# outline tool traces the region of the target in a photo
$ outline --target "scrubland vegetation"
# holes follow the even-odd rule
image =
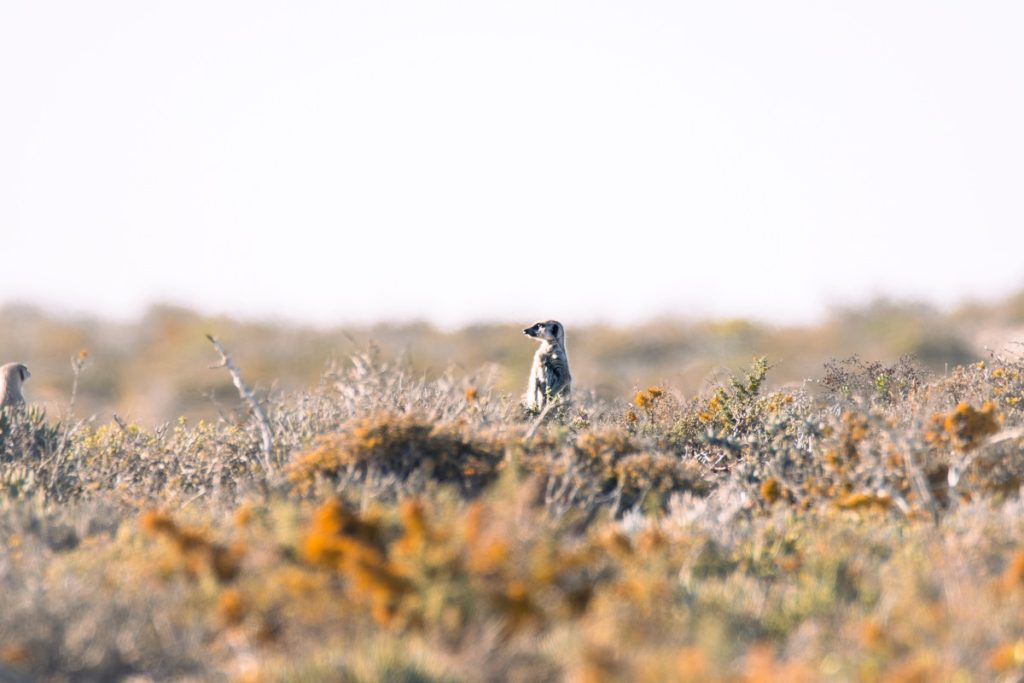
[[[0,680],[505,681],[1018,681],[1024,662],[1024,360],[998,354],[935,370],[912,358],[830,360],[800,384],[772,381],[782,364],[769,355],[716,375],[695,389],[645,383],[611,399],[585,391],[544,422],[524,412],[492,366],[423,373],[409,358],[365,348],[335,362],[303,388],[258,390],[274,441],[269,460],[262,451],[260,429],[238,398],[223,394],[218,418],[185,417],[151,426],[126,418],[84,419],[81,406],[45,413],[37,407],[0,415]],[[208,346],[203,366],[217,359]]]
[[[23,305],[0,308],[0,359],[26,362],[34,374],[28,389],[33,401],[55,416],[66,410],[71,380],[66,359],[87,348],[90,362],[79,383],[77,413],[109,421],[114,414],[150,427],[180,417],[215,419],[233,408],[238,396],[226,374],[207,369],[215,358],[204,335],[213,332],[229,346],[253,386],[294,392],[316,384],[325,369],[373,343],[389,358],[401,358],[415,373],[435,377],[450,369],[463,374],[493,367],[495,388],[500,392],[522,393],[534,346],[520,331],[534,320],[479,324],[447,332],[422,323],[314,328],[285,323],[251,322],[205,317],[184,309],[156,305],[137,321],[116,323],[98,319],[57,317]],[[838,309],[821,323],[804,326],[775,326],[748,320],[702,321],[663,319],[630,326],[580,325],[566,318],[569,351],[575,378],[603,401],[619,401],[637,386],[666,385],[689,395],[706,389],[725,370],[739,373],[753,356],[768,356],[774,365],[768,381],[773,387],[819,377],[826,360],[853,356],[890,362],[909,353],[931,371],[941,374],[951,367],[982,359],[1008,339],[1024,339],[1024,292],[993,304],[964,306],[947,314],[923,305],[879,301],[864,308]],[[557,312],[538,311],[537,318],[558,316]]]

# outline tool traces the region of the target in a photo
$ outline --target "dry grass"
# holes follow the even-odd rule
[[[385,361],[372,349],[317,372],[335,341],[327,332],[244,327],[243,370],[258,380],[289,373],[283,389],[262,390],[275,448],[267,467],[258,430],[238,407],[226,373],[202,370],[212,358],[201,337],[211,323],[183,311],[155,310],[139,328],[61,324],[23,310],[3,313],[58,358],[92,347],[75,412],[53,397],[48,415],[38,410],[0,415],[0,679],[103,680],[132,676],[154,679],[355,680],[985,680],[1022,675],[1024,577],[1021,507],[1024,365],[1008,358],[954,365],[970,352],[960,322],[995,315],[974,309],[944,318],[928,311],[878,306],[867,312],[848,312],[816,330],[774,330],[742,322],[714,325],[655,324],[625,334],[595,327],[572,337],[576,373],[602,385],[534,432],[511,395],[520,376],[509,338],[499,326],[446,335],[422,326],[374,330],[389,349],[408,344],[409,357]],[[888,364],[852,358],[809,370],[815,356],[846,344],[862,351],[918,351],[938,374],[907,358]],[[752,348],[803,353],[772,368],[762,359],[730,374],[708,375],[711,362],[732,365]],[[154,427],[101,417],[80,419],[98,406],[132,415],[203,414]],[[446,356],[500,363],[481,373],[423,371]],[[1014,299],[1000,318],[1012,322],[1022,313]],[[813,374],[821,379],[805,385],[785,381]],[[467,349],[494,349],[494,357],[474,357]],[[280,355],[285,348],[310,350],[302,357]],[[33,381],[60,374],[44,366]],[[626,376],[645,381],[629,392]]]
[[[214,420],[236,407],[237,394],[226,371],[207,369],[217,358],[204,336],[212,332],[228,346],[252,388],[299,392],[317,383],[331,358],[343,366],[347,358],[373,341],[388,358],[402,357],[415,372],[436,379],[455,362],[458,375],[488,366],[495,388],[504,393],[523,392],[534,346],[520,334],[523,324],[481,324],[446,332],[421,323],[323,329],[205,317],[183,309],[156,305],[135,323],[54,317],[28,307],[0,307],[0,359],[26,361],[34,374],[26,389],[32,401],[46,406],[51,416],[64,416],[71,382],[67,359],[88,348],[88,365],[80,377],[77,413],[109,421],[113,414],[149,427],[180,417]],[[657,384],[691,396],[722,379],[721,369],[740,373],[754,355],[767,355],[775,365],[768,380],[775,387],[822,375],[822,364],[832,357],[859,355],[866,359],[894,359],[912,353],[922,365],[935,372],[988,357],[984,345],[997,347],[1011,338],[1020,339],[1024,323],[1024,293],[998,303],[965,307],[947,314],[919,305],[878,302],[861,309],[837,310],[821,324],[798,327],[779,327],[751,321],[653,321],[624,328],[580,324],[567,319],[569,351],[577,381],[603,401],[614,402],[637,389]]]
[[[271,394],[264,403],[276,447],[266,468],[259,429],[244,417],[191,422],[184,419],[152,429],[118,422],[57,421],[36,411],[0,415],[0,676],[48,680],[187,679],[402,681],[646,681],[987,680],[1024,676],[1024,520],[1020,491],[1024,476],[1024,361],[993,358],[934,375],[907,359],[890,367],[851,359],[823,369],[821,390],[769,389],[772,369],[763,359],[687,398],[670,386],[650,386],[617,403],[582,397],[533,433],[517,402],[482,375],[426,377],[370,351],[326,372],[311,390]]]

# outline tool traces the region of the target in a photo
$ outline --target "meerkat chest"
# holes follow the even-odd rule
[[[534,359],[534,366],[540,366],[559,362],[559,355],[557,349],[551,348],[540,348],[536,353]]]
[[[539,384],[546,384],[549,374],[551,370],[563,367],[565,364],[564,357],[558,348],[554,346],[538,350],[535,356],[533,367],[533,374]]]

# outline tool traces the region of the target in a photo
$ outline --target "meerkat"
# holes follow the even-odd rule
[[[524,335],[537,339],[540,345],[534,356],[527,392],[524,398],[525,405],[532,410],[542,410],[549,402],[557,399],[566,400],[570,394],[572,381],[566,349],[564,325],[556,321],[550,320],[543,322],[539,322],[523,330]]]
[[[0,367],[0,409],[10,406],[23,405],[25,401],[22,391],[22,385],[31,375],[26,365],[19,363],[8,363]]]

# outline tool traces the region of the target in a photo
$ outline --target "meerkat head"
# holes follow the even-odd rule
[[[18,386],[31,377],[31,375],[26,365],[22,363],[8,363],[0,367],[0,378],[10,383],[11,382]]]
[[[0,408],[9,405],[16,405],[24,402],[24,398],[21,392],[22,385],[31,375],[26,365],[19,363],[8,363],[0,367]]]
[[[543,341],[553,343],[564,344],[565,335],[564,328],[558,321],[548,320],[549,321],[539,322],[523,330],[524,335]]]

